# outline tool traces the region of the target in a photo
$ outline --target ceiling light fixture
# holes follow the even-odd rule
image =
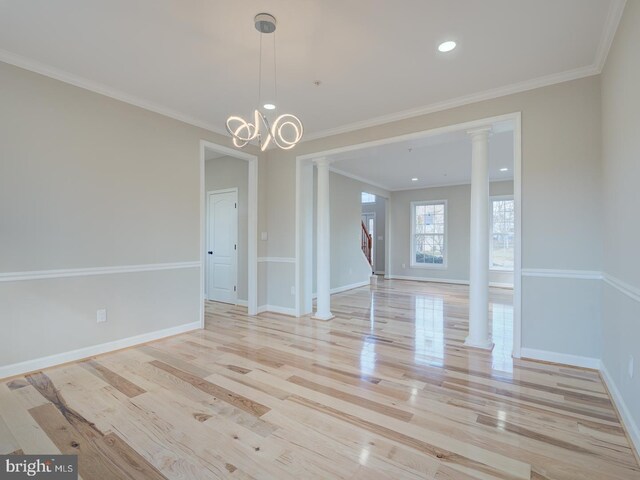
[[[446,41],[442,43],[441,43],[438,48],[439,51],[444,53],[449,52],[456,48],[456,44],[457,45],[455,41]]]
[[[500,172],[504,172],[508,171],[508,168],[504,167],[502,168],[500,168]]]
[[[272,140],[277,147],[286,150],[293,148],[301,139],[303,135],[303,124],[295,115],[285,113],[280,115],[271,123],[259,109],[254,109],[253,124],[239,116],[229,116],[226,121],[226,129],[232,136],[234,145],[238,148],[242,148],[257,138],[261,151],[266,150]],[[258,105],[261,105],[262,69],[262,38],[264,34],[273,34],[276,29],[276,18],[269,14],[261,13],[254,17],[256,31],[260,32],[260,51],[258,85]],[[275,37],[274,33],[273,49],[274,67],[274,98],[277,104],[277,79]],[[266,110],[275,110],[276,106],[272,103],[265,103],[262,107]]]
[[[410,179],[412,180],[410,181],[414,182],[418,181],[418,178],[416,177],[414,177]]]

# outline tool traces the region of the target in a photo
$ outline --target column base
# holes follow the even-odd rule
[[[484,350],[492,351],[494,347],[494,343],[490,340],[487,340],[483,342],[478,342],[472,341],[468,336],[465,340],[464,345],[469,348],[479,349]]]
[[[327,314],[322,314],[318,312],[316,312],[312,317],[313,319],[318,320],[326,321],[330,320],[334,318],[334,316],[331,312],[325,313]]]

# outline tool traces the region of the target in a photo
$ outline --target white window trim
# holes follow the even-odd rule
[[[492,256],[493,252],[493,202],[503,200],[514,200],[514,195],[496,195],[489,197],[489,270],[492,272],[504,272],[502,273],[514,272],[514,268],[509,268],[493,267],[493,260]],[[514,265],[515,263],[515,257],[514,259]]]
[[[377,200],[377,196],[376,195],[369,192],[361,192],[361,204],[364,205],[371,205],[376,204]],[[362,194],[372,195],[374,198],[374,200],[372,201],[362,201]]]
[[[435,200],[413,201],[410,204],[410,226],[411,230],[410,241],[410,268],[412,268],[446,270],[448,267],[448,203],[446,199],[441,200]],[[423,264],[415,262],[415,207],[419,205],[434,205],[436,204],[444,204],[444,250],[443,263],[441,264]]]

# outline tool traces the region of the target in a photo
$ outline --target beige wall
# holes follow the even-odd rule
[[[295,256],[295,181],[296,155],[310,154],[344,146],[515,112],[522,112],[522,254],[524,269],[593,270],[601,269],[601,255],[594,254],[602,249],[601,227],[600,130],[600,78],[595,76],[542,88],[326,138],[305,142],[292,151],[271,151],[268,155],[269,169],[272,165],[278,171],[268,176],[268,202],[269,230],[278,232],[277,241],[269,240],[267,247],[269,255]],[[590,339],[574,342],[573,333],[578,329],[582,329],[585,321],[598,324],[601,312],[589,311],[587,319],[577,313],[565,314],[568,306],[593,292],[588,280],[571,279],[572,288],[567,289],[567,295],[546,303],[544,296],[547,290],[538,285],[547,281],[543,279],[538,282],[523,282],[522,296],[525,307],[522,314],[523,346],[543,350],[550,350],[557,345],[539,332],[553,332],[561,341],[563,353],[598,357],[600,352]],[[530,310],[528,305],[545,303],[544,310]]]
[[[628,1],[602,76],[602,90],[603,136],[602,165],[604,192],[604,274],[612,281],[603,284],[602,361],[625,402],[634,421],[633,427],[629,431],[640,451],[640,224],[638,210],[640,171],[640,60],[638,49],[640,42],[640,1]],[[628,369],[633,356],[635,374],[633,378],[629,378]]]
[[[390,241],[393,246],[390,261],[391,269],[390,276],[396,276],[465,282],[469,280],[470,250],[470,185],[458,185],[392,192],[390,201],[391,215]],[[410,261],[411,227],[410,204],[415,201],[433,201],[436,200],[447,200],[447,230],[446,234],[447,264],[444,268],[411,267]],[[513,195],[513,185],[512,181],[490,183],[490,195]],[[512,275],[506,274],[495,275],[492,271],[492,282],[512,284]]]
[[[344,176],[334,172],[330,172],[330,201],[331,223],[330,227],[331,261],[331,289],[339,289],[347,286],[369,281],[372,272],[369,264],[361,249],[361,229],[360,225],[362,208],[361,199],[361,191],[368,191],[381,193],[380,189],[359,181]],[[315,203],[317,183],[317,178],[314,178],[314,213],[317,207]],[[315,293],[315,250],[316,242],[314,242],[314,261],[313,290]],[[317,233],[314,226],[314,238]]]
[[[205,168],[205,188],[206,192],[231,188],[238,188],[238,270],[237,274],[238,282],[238,300],[248,301],[248,170],[249,166],[248,161],[226,156],[206,161]]]
[[[227,145],[228,140],[205,130],[0,62],[0,273],[8,273],[200,261],[200,139]],[[199,267],[79,277],[0,282],[0,366],[95,345],[199,321]],[[108,322],[96,324],[96,309],[107,308]]]

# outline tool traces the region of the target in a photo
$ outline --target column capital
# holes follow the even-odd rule
[[[314,163],[318,166],[329,166],[330,163],[332,163],[332,160],[327,157],[320,157],[312,159],[313,163]]]
[[[467,133],[472,139],[477,138],[488,137],[492,132],[492,126],[488,125],[490,126],[483,126],[467,130]]]

